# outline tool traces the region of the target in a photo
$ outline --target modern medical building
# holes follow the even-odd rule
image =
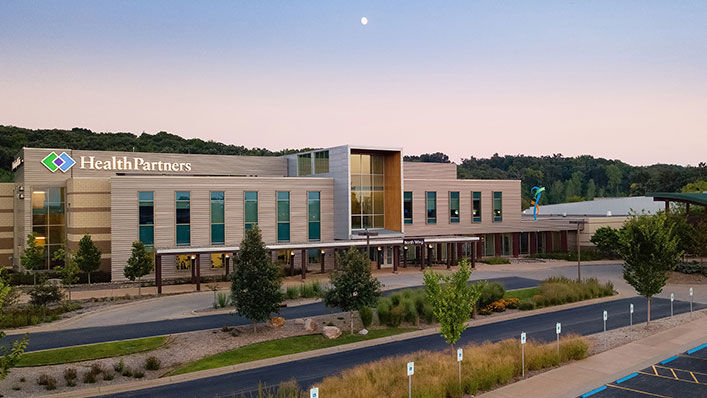
[[[246,230],[257,224],[274,260],[295,270],[318,271],[335,267],[335,252],[352,246],[367,247],[374,267],[388,268],[435,263],[454,265],[460,257],[519,256],[540,252],[563,251],[574,245],[576,225],[560,220],[526,220],[521,217],[521,185],[519,180],[458,180],[455,164],[404,162],[402,149],[346,145],[279,157],[238,156],[89,151],[81,150],[24,148],[13,164],[16,182],[0,184],[0,264],[21,268],[20,260],[28,234],[34,234],[46,250],[47,270],[55,266],[51,254],[62,247],[75,251],[81,237],[88,232],[103,254],[101,270],[111,273],[112,281],[126,280],[122,272],[134,241],[141,241],[156,254],[155,278],[160,284],[162,280],[225,275],[229,257],[236,252]]]

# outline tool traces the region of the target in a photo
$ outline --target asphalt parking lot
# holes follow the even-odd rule
[[[648,397],[703,398],[707,397],[707,343],[669,358],[649,367],[628,375],[622,378],[581,395],[579,398],[617,398]]]

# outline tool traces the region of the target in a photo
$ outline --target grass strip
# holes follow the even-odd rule
[[[416,330],[409,328],[393,328],[389,329],[371,330],[367,335],[351,334],[344,331],[338,339],[328,339],[319,334],[298,336],[252,344],[228,351],[213,355],[185,364],[171,372],[169,376],[222,367],[269,358],[293,354],[378,338],[386,337]]]
[[[533,287],[529,288],[519,289],[506,291],[503,298],[516,298],[520,300],[527,299],[531,299],[532,297],[541,293],[540,289],[537,287]]]
[[[26,353],[22,355],[17,367],[25,367],[51,365],[106,358],[126,355],[153,350],[165,344],[167,340],[165,336],[143,338],[112,342],[62,348]]]

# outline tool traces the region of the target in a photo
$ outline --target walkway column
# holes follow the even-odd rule
[[[229,270],[229,266],[230,254],[228,253],[227,252],[224,256],[225,274],[225,279],[228,280]]]
[[[292,276],[295,274],[294,269],[294,258],[295,254],[294,250],[292,250],[288,252],[290,259],[290,275]]]
[[[420,266],[421,270],[424,270],[425,266],[425,260],[426,254],[425,249],[426,251],[426,244],[425,246],[424,244],[419,246],[420,254],[419,258],[420,260]]]
[[[432,249],[433,245],[431,244],[429,244],[427,248],[428,250],[428,262],[429,266],[431,266],[433,265],[433,261],[432,257],[433,255],[433,251]]]
[[[407,268],[407,254],[408,248],[405,244],[403,247],[403,268]]]
[[[477,242],[472,242],[470,257],[471,257],[471,267],[474,268],[475,268],[476,255],[477,248],[477,244],[474,244]]]
[[[561,251],[565,253],[568,252],[568,231],[564,230],[565,231],[561,231]]]
[[[457,242],[457,249],[455,259],[455,263],[452,265],[458,265],[459,261],[463,256],[464,248],[463,250],[464,244],[463,242],[459,242],[458,244]]]
[[[302,249],[301,252],[301,279],[306,279],[307,266],[306,268],[306,266],[308,258],[306,249]]]
[[[530,255],[532,255],[536,254],[537,250],[537,233],[535,232],[529,232],[529,251]]]
[[[325,273],[325,249],[321,249],[320,254],[321,272],[322,274]]]
[[[195,267],[196,255],[191,255],[190,258],[190,263],[191,279],[190,283],[193,284],[195,283]]]
[[[494,233],[494,238],[495,244],[494,242],[495,250],[495,256],[501,256],[502,252],[502,238],[500,233],[496,233],[495,235]]]
[[[381,246],[378,246],[376,250],[376,266],[378,270],[380,270],[382,266],[382,259],[383,251]]]
[[[512,238],[513,240],[512,245],[513,251],[512,249],[513,257],[517,257],[519,256],[520,246],[520,232],[516,232],[512,234]]]
[[[398,272],[399,263],[400,259],[400,246],[395,245],[394,247],[393,245],[393,272],[396,273]]]
[[[439,242],[436,246],[437,256],[436,254],[438,264],[442,262],[442,244],[440,243]]]
[[[201,257],[198,253],[196,256],[196,290],[199,291],[201,290],[201,286],[200,267],[200,257]]]
[[[160,294],[162,293],[162,256],[158,254],[158,255],[155,256],[155,281],[157,288],[157,293]]]
[[[552,233],[551,231],[547,231],[545,232],[546,242],[546,253],[550,253],[553,252],[552,237]]]
[[[668,214],[670,210],[669,201],[667,200],[664,201],[665,205],[665,213]]]

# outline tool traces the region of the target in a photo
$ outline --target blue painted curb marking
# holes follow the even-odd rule
[[[586,393],[582,395],[581,394],[581,398],[586,398],[590,396],[606,389],[608,387],[604,386],[602,386],[598,388]]]
[[[699,351],[704,348],[707,348],[707,343],[706,343],[687,351],[686,353],[689,354],[691,354],[695,352]]]
[[[625,381],[630,379],[638,375],[636,374],[638,373],[633,373],[627,376],[617,380],[616,383],[618,384]]]
[[[666,364],[678,358],[678,356],[674,356],[672,357],[667,359],[659,363],[663,364]]]

